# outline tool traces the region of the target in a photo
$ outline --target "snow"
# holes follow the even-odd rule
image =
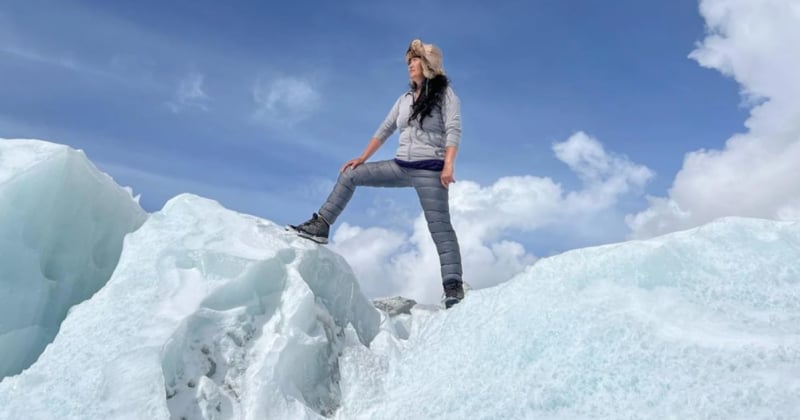
[[[652,239],[577,250],[541,260],[507,283],[494,288],[472,291],[465,300],[448,312],[414,311],[408,340],[399,339],[388,329],[377,336],[370,348],[348,347],[341,358],[343,404],[338,419],[506,418],[800,418],[800,264],[800,223],[729,218],[692,230]]]
[[[282,418],[316,418],[337,408],[339,391],[334,381],[338,352],[344,341],[343,327],[352,324],[363,343],[368,343],[377,332],[380,315],[360,291],[349,267],[340,256],[295,236],[268,222],[227,210],[214,201],[183,194],[170,200],[162,211],[152,214],[139,229],[127,236],[118,267],[109,281],[93,298],[73,308],[55,340],[28,371],[0,383],[0,404],[8,418],[225,418],[264,418],[279,413]]]
[[[40,301],[18,298],[41,288],[42,271],[59,278],[87,279],[77,257],[44,271],[25,264],[22,249],[35,249],[34,255],[94,255],[90,224],[112,226],[123,240],[118,262],[96,293],[74,301],[54,340],[28,369],[0,381],[0,419],[146,418],[151,419],[290,419],[689,418],[800,418],[800,223],[727,217],[701,227],[656,238],[575,250],[540,260],[500,286],[469,291],[464,301],[447,311],[432,305],[416,305],[400,296],[373,304],[366,298],[346,261],[328,248],[300,238],[269,221],[229,210],[213,200],[186,194],[174,197],[158,212],[144,216],[126,191],[95,170],[81,153],[61,146],[32,142],[0,152],[0,230],[3,234],[0,300],[3,324],[30,316],[28,306],[45,308]],[[38,171],[54,174],[58,160],[69,162],[71,176],[33,176]],[[17,345],[3,349],[4,359],[19,357],[26,349]],[[70,288],[60,289],[53,297],[72,296],[83,280],[74,280]],[[86,206],[117,210],[85,219]],[[31,247],[25,232],[38,232],[38,247]],[[30,204],[59,197],[57,206]],[[50,224],[45,232],[18,227]],[[19,273],[31,281],[11,283]],[[25,188],[10,188],[26,179]]]
[[[33,140],[0,140],[0,298],[0,355],[0,378],[18,373],[31,364],[55,336],[70,307],[88,298],[105,284],[117,263],[124,235],[142,224],[147,216],[127,190],[120,187],[109,177],[99,172],[83,153],[61,145]]]

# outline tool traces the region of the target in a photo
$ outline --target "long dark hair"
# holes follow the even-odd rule
[[[424,118],[430,116],[434,108],[441,106],[446,90],[449,85],[449,79],[444,75],[437,75],[431,79],[425,79],[421,88],[421,92],[418,98],[413,102],[411,115],[409,116],[408,123],[418,117],[420,126],[422,126]],[[416,82],[411,81],[411,90],[417,90]]]

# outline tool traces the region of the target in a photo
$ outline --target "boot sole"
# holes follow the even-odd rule
[[[290,225],[286,226],[286,230],[294,233],[298,236],[312,241],[316,243],[325,245],[329,242],[327,238],[311,235],[302,231],[298,230]]]
[[[444,299],[444,303],[445,309],[449,309],[453,306],[461,302],[462,299],[452,297]]]

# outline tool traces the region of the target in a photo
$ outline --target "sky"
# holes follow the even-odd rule
[[[727,216],[800,219],[800,117],[800,42],[800,0],[613,1],[379,2],[136,1],[131,2],[7,0],[0,5],[0,138],[37,138],[77,147],[121,185],[130,186],[148,212],[158,211],[171,197],[186,191],[217,200],[226,207],[283,224],[303,222],[323,203],[343,162],[359,155],[397,97],[408,88],[404,52],[414,37],[442,48],[445,69],[462,104],[463,134],[450,193],[453,222],[460,240],[466,281],[478,288],[502,282],[539,258],[581,247],[649,237],[696,226]],[[400,293],[430,301],[438,293],[436,256],[414,191],[361,188],[333,228],[331,247],[348,259],[368,293],[374,296]],[[372,159],[392,159],[397,141],[396,133]]]

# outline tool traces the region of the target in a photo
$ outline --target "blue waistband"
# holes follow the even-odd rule
[[[398,159],[393,160],[400,166],[405,168],[418,169],[430,170],[435,171],[441,171],[444,166],[444,161],[436,159],[413,161],[406,161]]]

